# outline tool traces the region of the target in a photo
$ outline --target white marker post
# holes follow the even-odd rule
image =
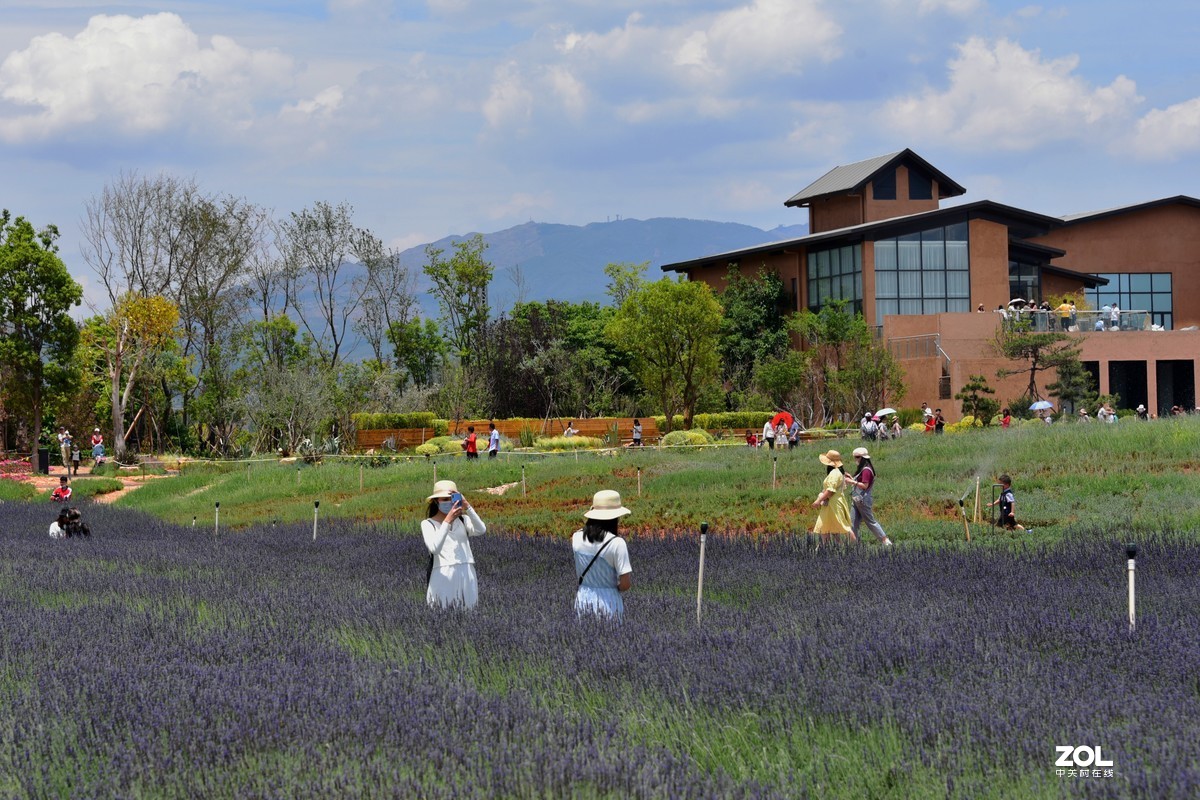
[[[709,526],[707,522],[702,522],[700,526],[700,553],[698,575],[697,604],[697,623],[700,624],[701,619],[703,583],[706,541],[706,537]]]
[[[1135,578],[1137,547],[1136,543],[1128,543],[1126,546],[1127,564],[1128,584],[1128,607],[1129,633],[1134,633],[1136,624],[1135,601]]]
[[[527,491],[526,486],[525,465],[522,463],[521,472],[522,495],[526,496]]]
[[[973,522],[977,524],[981,522],[980,493],[981,481],[980,476],[977,475],[976,481],[975,502],[974,515]]]
[[[296,481],[298,487],[301,482],[301,469],[299,464],[297,464],[296,473]]]
[[[642,497],[642,482],[641,469],[640,464],[637,468],[637,479],[638,497]]]
[[[214,536],[217,536],[219,533],[219,515],[220,503],[216,501],[215,505],[214,526]]]
[[[433,463],[433,475],[434,483],[436,483],[438,479],[437,478],[437,464],[435,460]]]
[[[772,477],[772,487],[773,489],[777,488],[777,468],[778,456],[773,456]]]
[[[313,535],[313,541],[315,542],[317,538],[318,526],[318,520],[319,500],[314,502],[314,512]]]
[[[360,493],[362,493],[364,488],[363,471],[363,465],[360,461],[360,476],[359,474],[360,480]]]
[[[192,524],[192,529],[196,527],[197,518],[194,514]]]

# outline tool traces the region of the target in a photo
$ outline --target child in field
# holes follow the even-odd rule
[[[745,435],[745,439],[748,446],[752,448],[757,447],[758,443],[757,437],[755,433],[751,430],[747,430]]]
[[[1026,528],[1016,522],[1015,515],[1015,497],[1011,487],[1011,477],[1007,474],[1001,474],[998,480],[1002,487],[1001,494],[997,500],[988,504],[989,508],[996,505],[1000,505],[1000,524],[1008,530],[1017,530],[1032,532],[1034,528]]]
[[[57,502],[66,502],[70,500],[73,491],[69,485],[67,476],[61,476],[59,486],[53,490],[51,497],[52,501]]]
[[[71,458],[72,475],[77,477],[81,461],[81,452],[78,443],[72,443]]]

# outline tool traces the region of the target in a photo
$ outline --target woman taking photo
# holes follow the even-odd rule
[[[626,542],[617,535],[619,518],[632,512],[624,506],[618,491],[602,490],[594,494],[592,508],[585,513],[586,522],[583,528],[573,534],[572,545],[578,584],[575,606],[577,615],[589,614],[620,619],[623,615],[623,602],[621,594],[631,587],[631,569]]]
[[[848,535],[851,542],[858,541],[850,525],[850,510],[844,491],[844,474],[841,468],[843,463],[839,451],[831,450],[819,456],[819,461],[826,466],[827,471],[822,490],[811,506],[820,510],[813,532],[820,535],[823,543],[828,543],[834,535]]]
[[[452,480],[443,480],[435,483],[433,492],[428,498],[428,518],[421,523],[423,538],[430,555],[430,566],[426,603],[431,607],[461,606],[469,609],[474,607],[478,600],[477,580],[469,537],[484,535],[486,526]]]
[[[853,454],[857,462],[854,476],[845,476],[845,483],[851,487],[851,526],[852,536],[857,537],[860,525],[865,522],[867,527],[879,540],[882,545],[891,546],[892,542],[874,516],[872,490],[875,474],[868,450],[862,446],[854,450]]]

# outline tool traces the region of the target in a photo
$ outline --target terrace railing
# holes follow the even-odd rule
[[[1019,321],[1030,324],[1030,330],[1038,332],[1060,331],[1065,330],[1073,332],[1114,331],[1134,331],[1149,330],[1151,326],[1151,313],[1143,310],[1120,311],[1115,325],[1111,317],[1111,313],[1100,310],[1077,311],[1073,323],[1071,318],[1062,318],[1056,310],[1045,311],[1037,310],[1023,310],[1017,313],[1009,312],[1005,325],[1010,328]],[[1064,319],[1067,324],[1063,326]]]

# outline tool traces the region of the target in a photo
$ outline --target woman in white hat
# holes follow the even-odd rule
[[[424,542],[430,554],[430,562],[427,591],[427,604],[431,607],[461,606],[470,609],[478,603],[477,579],[469,537],[483,535],[487,527],[452,480],[443,480],[435,483],[433,493],[429,496],[428,517],[421,525]]]
[[[830,450],[819,456],[819,461],[826,466],[827,471],[822,490],[811,507],[819,509],[819,515],[813,530],[814,533],[821,535],[823,542],[829,542],[834,535],[848,535],[851,541],[857,541],[851,526],[849,505],[844,490],[844,474],[842,470],[842,460],[838,451]]]
[[[875,474],[872,462],[867,448],[859,447],[852,452],[857,462],[855,476],[845,476],[845,484],[851,487],[851,529],[853,538],[857,536],[860,525],[865,522],[867,527],[884,546],[892,546],[891,541],[882,527],[874,516],[872,490]]]
[[[610,490],[602,490],[594,494],[592,506],[584,515],[587,520],[583,528],[573,534],[572,543],[578,585],[575,606],[578,615],[589,614],[619,618],[623,617],[623,602],[621,594],[630,588],[632,571],[626,542],[617,535],[619,518],[632,512],[623,506],[619,492]]]

